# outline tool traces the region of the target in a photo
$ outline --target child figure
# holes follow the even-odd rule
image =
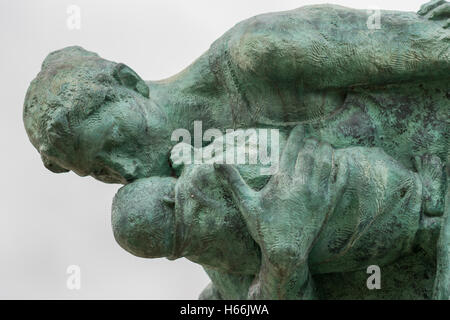
[[[312,275],[322,273],[345,272],[361,269],[373,264],[381,266],[394,262],[397,258],[410,254],[414,245],[419,245],[433,251],[439,231],[439,223],[429,223],[434,219],[423,214],[426,201],[430,211],[437,215],[442,213],[441,201],[430,201],[424,186],[435,185],[439,177],[415,173],[405,168],[379,148],[354,147],[335,150],[329,144],[305,138],[303,128],[299,125],[291,133],[282,154],[279,170],[259,192],[249,186],[236,168],[230,165],[193,165],[185,167],[178,179],[154,177],[135,181],[121,188],[113,201],[112,220],[115,238],[123,248],[137,256],[151,258],[166,257],[171,260],[184,257],[203,266],[213,280],[213,286],[207,289],[212,298],[241,299],[308,299],[316,297]],[[434,158],[423,160],[427,162],[438,161]]]

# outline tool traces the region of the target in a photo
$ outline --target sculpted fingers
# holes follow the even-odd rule
[[[250,188],[243,179],[238,171],[234,166],[214,163],[214,167],[216,171],[223,179],[227,187],[231,191],[233,199],[234,199],[248,225],[249,229],[256,231],[257,219],[259,212],[259,193]]]
[[[309,183],[312,177],[315,159],[315,155],[317,151],[317,148],[319,144],[317,140],[311,138],[305,140],[304,147],[298,152],[297,157],[295,164],[295,169],[294,173],[295,179],[300,180],[300,183],[304,184]]]
[[[320,190],[320,192],[327,192],[328,190],[329,179],[331,174],[332,164],[332,158],[333,150],[329,143],[321,143],[317,149],[315,157],[313,172],[312,181],[311,180],[312,185],[315,190]]]
[[[293,172],[293,171],[299,150],[302,148],[305,135],[305,128],[301,125],[297,125],[291,132],[289,136],[288,140],[282,154],[280,162],[280,170],[288,173],[289,174]]]
[[[245,201],[249,198],[255,196],[256,192],[247,185],[236,168],[230,165],[223,164],[219,164],[215,163],[214,167],[217,173],[226,181],[228,186],[232,192],[234,197],[239,201]]]
[[[306,139],[304,148],[299,152],[296,164],[295,176],[293,181],[298,190],[302,190],[302,196],[305,204],[313,214],[318,214],[317,210],[323,208],[323,209],[331,203],[332,191],[334,182],[333,179],[333,157],[334,151],[330,144],[323,142],[319,143],[316,139]]]

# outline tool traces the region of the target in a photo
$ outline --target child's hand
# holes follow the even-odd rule
[[[333,149],[328,143],[320,143],[313,139],[304,139],[303,127],[299,126],[292,131],[281,158],[280,169],[260,192],[253,191],[244,181],[237,170],[233,167],[228,165],[215,165],[216,170],[224,179],[227,186],[232,192],[234,198],[246,222],[252,236],[259,245],[263,256],[279,275],[286,275],[295,270],[300,265],[305,263],[312,244],[327,216],[332,211],[334,188],[341,181],[336,181],[335,174],[336,167],[333,162]]]

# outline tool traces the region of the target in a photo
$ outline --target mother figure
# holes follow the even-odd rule
[[[405,169],[422,176],[423,202],[420,209],[426,214],[438,218],[441,226],[436,244],[437,257],[434,290],[434,297],[448,299],[450,295],[450,224],[444,199],[447,193],[449,125],[448,127],[450,61],[449,2],[434,0],[422,6],[418,13],[389,11],[380,11],[380,28],[369,28],[367,12],[333,5],[306,6],[295,10],[260,15],[239,23],[212,44],[209,50],[183,71],[168,79],[160,81],[144,81],[128,66],[103,59],[96,54],[77,47],[69,47],[49,54],[43,63],[41,71],[30,85],[25,100],[23,117],[28,136],[48,169],[56,173],[72,171],[81,176],[89,175],[105,183],[133,184],[140,179],[155,176],[176,176],[180,173],[171,166],[169,155],[174,143],[170,136],[175,129],[185,128],[192,134],[194,121],[202,121],[203,127],[224,130],[234,128],[277,128],[283,136],[288,136],[294,127],[301,123],[306,135],[338,149],[357,146],[382,149]],[[213,280],[215,286],[225,288],[231,283],[220,273]],[[278,230],[269,223],[264,231],[276,238]],[[253,188],[262,188],[267,179],[253,179]],[[256,224],[271,221],[266,211],[263,221],[254,220]],[[276,275],[272,275],[269,282],[277,282]],[[283,256],[284,247],[274,256]],[[258,246],[264,256],[267,248]]]

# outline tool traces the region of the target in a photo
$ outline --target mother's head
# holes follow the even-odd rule
[[[154,175],[169,175],[168,156],[170,145],[170,137],[167,131],[167,119],[163,111],[149,98],[149,87],[133,70],[121,63],[117,63],[103,59],[96,54],[79,47],[68,47],[49,54],[42,65],[41,71],[31,83],[25,98],[23,117],[26,130],[31,142],[39,152],[45,166],[55,173],[72,171],[82,176],[90,175],[103,182],[125,184],[138,178]]]
[[[114,197],[112,208],[112,224],[114,236],[119,245],[130,253],[139,257],[152,258],[170,257],[174,259],[179,257],[175,255],[178,246],[176,236],[177,219],[175,213],[175,189],[176,179],[171,177],[153,177],[145,179],[140,179],[121,188]]]

